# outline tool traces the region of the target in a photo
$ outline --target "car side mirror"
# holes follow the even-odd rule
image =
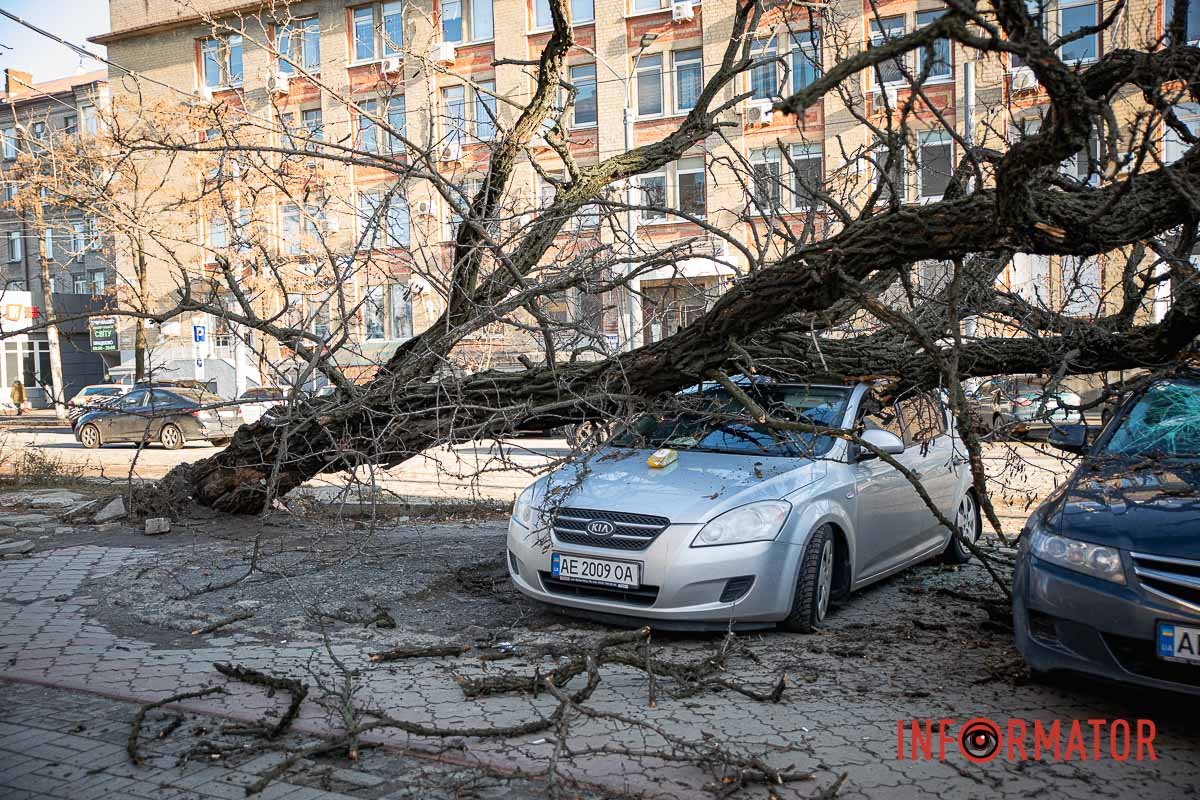
[[[1047,442],[1059,449],[1076,454],[1084,454],[1089,448],[1089,430],[1086,425],[1078,424],[1056,426],[1048,433]]]
[[[859,438],[864,442],[887,454],[892,455],[903,453],[905,449],[902,439],[896,435],[888,431],[880,429],[870,429],[863,431]],[[860,461],[878,457],[875,453],[860,446],[856,447],[858,451],[856,460]]]

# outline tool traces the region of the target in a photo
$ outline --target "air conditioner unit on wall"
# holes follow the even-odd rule
[[[673,0],[671,5],[672,17],[672,21],[676,23],[690,21],[694,19],[694,8],[692,0]]]
[[[397,74],[401,71],[403,62],[401,58],[395,56],[384,58],[380,63],[380,71],[384,74]]]
[[[194,94],[198,98],[203,101],[211,103],[213,100],[213,92],[211,88],[203,84],[202,86],[198,87]]]
[[[1019,92],[1031,89],[1036,88],[1037,84],[1036,77],[1031,69],[1027,67],[1018,67],[1012,70],[1010,89],[1013,92]]]
[[[288,93],[290,85],[290,77],[286,74],[276,71],[268,78],[267,85],[267,89],[269,93],[276,95],[284,95]]]
[[[748,100],[744,112],[745,125],[760,125],[764,126],[771,123],[773,116],[773,104],[771,100]]]
[[[457,161],[461,160],[462,154],[462,143],[455,139],[443,143],[440,148],[440,156],[443,161]]]
[[[454,43],[442,41],[434,44],[431,51],[430,57],[432,61],[442,64],[452,64],[456,59],[456,47]]]
[[[429,199],[419,199],[414,203],[413,208],[414,213],[419,216],[430,216],[434,214],[435,210],[435,206],[433,200]]]

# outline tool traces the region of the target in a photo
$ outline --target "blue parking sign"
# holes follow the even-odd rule
[[[199,343],[205,342],[206,338],[206,326],[202,325],[193,325],[194,342]]]

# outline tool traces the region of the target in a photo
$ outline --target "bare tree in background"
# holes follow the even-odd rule
[[[700,381],[751,372],[799,381],[878,379],[892,396],[912,387],[944,387],[967,439],[981,496],[983,473],[963,381],[974,376],[1036,374],[1052,387],[1069,376],[1098,376],[1093,409],[1109,398],[1103,378],[1118,370],[1169,368],[1187,358],[1200,325],[1194,262],[1200,168],[1195,132],[1176,112],[1200,98],[1200,51],[1179,34],[1188,4],[1178,3],[1165,35],[1145,50],[1111,49],[1090,64],[1069,58],[1073,41],[1110,33],[1119,15],[1050,41],[1022,2],[955,3],[913,32],[890,34],[875,10],[870,47],[861,47],[858,19],[842,20],[832,8],[739,2],[729,44],[688,112],[658,141],[606,158],[582,158],[568,121],[579,93],[565,66],[577,48],[565,1],[550,2],[554,28],[538,58],[525,64],[531,92],[518,100],[471,83],[472,122],[489,133],[473,139],[433,111],[416,126],[388,113],[400,90],[384,79],[372,96],[337,96],[352,123],[349,131],[321,131],[281,108],[265,118],[228,99],[143,96],[136,76],[124,77],[101,153],[91,152],[77,203],[100,207],[159,285],[139,292],[170,301],[127,309],[161,321],[190,310],[213,314],[246,342],[263,372],[294,388],[321,376],[335,390],[242,429],[223,453],[177,469],[141,495],[147,508],[195,502],[232,512],[255,512],[318,474],[396,465],[436,445],[631,416]],[[743,119],[746,79],[767,64],[782,78],[772,112],[802,129],[807,111],[834,94],[869,136],[836,140],[842,151],[814,167],[795,143],[713,156]],[[719,296],[678,301],[640,348],[614,353],[597,319],[664,302],[639,287],[643,274],[689,277],[680,265],[697,256],[722,266]],[[988,64],[1022,64],[996,99],[980,98],[967,129],[939,113],[933,74],[946,41]],[[818,27],[830,56],[796,92],[782,57],[755,49],[764,35],[801,36]],[[423,308],[431,322],[374,366],[364,333],[373,324],[407,336],[414,320],[354,285],[386,287],[404,273],[403,302]],[[678,173],[680,159],[698,162],[708,183],[738,184],[739,205],[694,207],[650,177]],[[214,36],[242,35],[294,67],[294,79],[331,91],[251,18],[211,19]],[[478,342],[493,335],[518,343],[520,369],[491,370]],[[629,215],[689,223],[689,236],[630,235]],[[454,223],[453,242],[440,247],[421,208],[441,203]],[[171,257],[195,236],[197,219],[207,234],[205,270]],[[343,176],[348,165],[383,176],[370,193],[354,195]],[[184,170],[195,176],[192,190],[167,197],[165,175]],[[413,50],[405,64],[433,75],[446,68]],[[532,198],[514,176],[531,167],[543,189]],[[286,211],[276,234],[269,224],[281,202]],[[357,218],[352,237],[332,220]],[[290,19],[281,3],[274,22]]]

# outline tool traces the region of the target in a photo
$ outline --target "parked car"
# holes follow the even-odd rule
[[[109,443],[126,442],[158,442],[168,449],[180,449],[188,441],[207,441],[217,446],[226,445],[243,421],[237,408],[218,396],[200,390],[183,388],[167,389],[136,388],[126,394],[84,414],[75,422],[74,436],[85,448],[93,449]]]
[[[1045,379],[1034,376],[1007,376],[985,380],[966,396],[972,413],[980,429],[987,432],[1002,432],[1017,435],[1044,435],[1057,426],[1082,422],[1081,399],[1077,393],[1061,388],[1048,391]]]
[[[1130,396],[1091,446],[1087,445],[1088,428],[1077,424],[1051,434],[1050,443],[1086,456],[1067,481],[1030,516],[1020,539],[1013,588],[1013,619],[1017,647],[1035,673],[1066,670],[1200,695],[1200,375],[1157,380]]]
[[[935,555],[961,564],[970,553],[940,524],[902,473],[873,452],[836,436],[773,431],[754,423],[728,421],[728,414],[743,408],[722,388],[706,384],[680,396],[690,409],[670,417],[644,416],[586,459],[563,466],[524,489],[514,504],[507,540],[510,576],[521,593],[572,613],[622,623],[648,621],[663,628],[767,627],[779,624],[789,630],[810,631],[826,617],[830,601]],[[746,391],[777,418],[860,432],[863,439],[916,473],[941,512],[975,540],[980,532],[979,511],[950,415],[935,394],[912,393],[896,403],[880,403],[867,385],[823,386],[746,383]]]
[[[67,402],[68,408],[90,407],[102,398],[118,397],[128,392],[130,387],[119,384],[98,384],[85,386]]]
[[[285,387],[254,387],[244,391],[238,401],[245,423],[252,423],[271,413],[273,409],[288,403],[292,390]],[[303,398],[307,397],[307,393],[301,391],[298,397]]]

